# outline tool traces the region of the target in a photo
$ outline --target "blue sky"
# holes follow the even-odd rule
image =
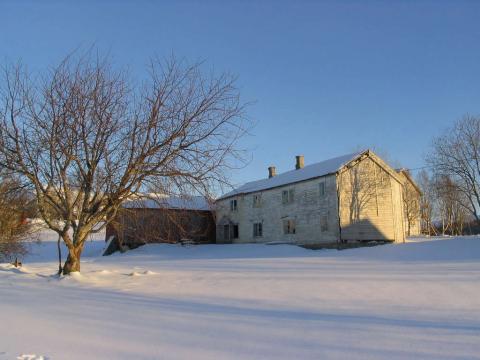
[[[238,75],[243,100],[256,102],[249,109],[249,115],[257,124],[251,135],[243,140],[241,145],[251,150],[252,159],[248,166],[234,173],[235,183],[267,177],[267,166],[276,165],[278,173],[293,169],[295,155],[304,153],[307,164],[354,151],[360,148],[371,147],[403,166],[413,168],[421,166],[432,137],[464,114],[480,115],[480,2],[454,1],[330,1],[257,1],[171,1],[18,1],[0,1],[0,60],[15,60],[20,58],[32,68],[43,68],[78,47],[88,47],[95,44],[100,51],[111,54],[117,64],[129,66],[133,74],[143,75],[144,66],[152,55],[164,56],[173,53],[194,61],[201,59],[219,71],[228,71]]]

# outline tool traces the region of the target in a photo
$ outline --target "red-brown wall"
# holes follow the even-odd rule
[[[114,221],[107,225],[106,232],[106,241],[112,236],[123,246],[132,248],[149,243],[174,243],[184,240],[191,240],[196,243],[215,243],[215,223],[212,211],[206,211],[171,209],[161,209],[141,208],[135,209],[129,208],[121,210]]]

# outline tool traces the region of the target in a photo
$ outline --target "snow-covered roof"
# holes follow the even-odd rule
[[[232,196],[260,191],[290,184],[335,173],[348,163],[363,154],[365,151],[358,152],[341,156],[320,162],[305,166],[300,169],[296,169],[265,179],[249,182],[220,197],[219,199],[227,198]]]
[[[147,198],[141,198],[127,201],[123,205],[123,207],[128,208],[143,208],[156,209],[160,208],[205,211],[211,210],[211,206],[206,198],[202,196],[176,197],[172,196],[161,196],[163,197]]]

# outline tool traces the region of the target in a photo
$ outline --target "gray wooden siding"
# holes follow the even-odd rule
[[[217,218],[220,224],[222,218],[239,225],[239,238],[232,241],[237,243],[258,242],[283,242],[305,244],[311,243],[334,242],[338,240],[338,218],[337,197],[335,175],[324,177],[254,193],[234,197],[238,202],[238,210],[234,212],[230,211],[229,205],[231,198],[218,201],[217,206]],[[295,234],[284,234],[283,223],[284,219],[293,219],[295,223]],[[263,225],[263,237],[253,237],[253,225],[253,224],[260,221]],[[293,190],[293,202],[285,204],[282,198],[283,190]],[[261,194],[261,206],[254,206],[254,196]],[[220,225],[217,230],[217,242],[222,242]],[[320,196],[320,183],[325,183],[325,194]]]

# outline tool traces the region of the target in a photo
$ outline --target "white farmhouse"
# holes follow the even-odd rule
[[[270,167],[268,178],[248,183],[226,194],[217,200],[216,213],[217,224],[216,233],[216,243],[282,242],[300,244],[315,244],[339,242],[376,240],[398,242],[403,242],[405,238],[405,228],[402,188],[404,181],[397,172],[371,151],[368,150],[335,158],[304,167],[304,156],[297,156],[295,170],[276,175],[274,167]]]

